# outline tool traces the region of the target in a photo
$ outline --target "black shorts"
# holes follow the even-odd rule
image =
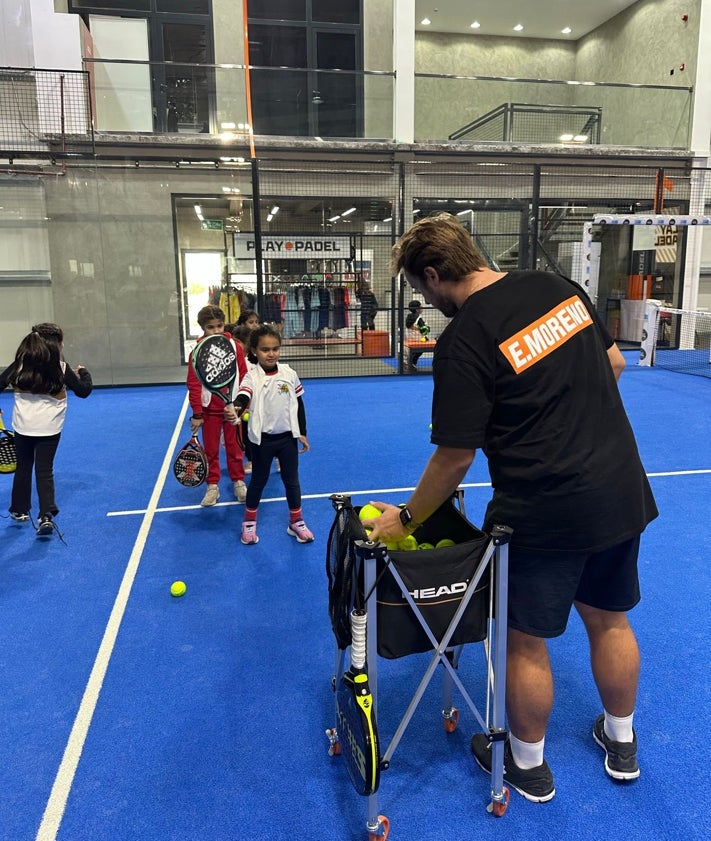
[[[573,602],[578,601],[595,608],[616,612],[627,612],[639,602],[640,595],[637,564],[640,536],[600,552],[589,554],[554,552],[548,554],[511,548],[509,552],[509,575],[508,626],[533,636],[548,638],[558,636],[564,632]]]

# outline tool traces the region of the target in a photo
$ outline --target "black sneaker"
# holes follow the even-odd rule
[[[25,513],[21,513],[10,511],[9,513],[11,519],[17,522],[27,522],[29,519],[29,514]]]
[[[521,769],[515,764],[511,751],[509,740],[506,740],[504,748],[504,769],[503,780],[529,801],[542,803],[549,801],[555,796],[555,790],[552,772],[545,759],[541,765],[531,769]],[[471,739],[471,751],[478,765],[486,772],[491,773],[491,743],[485,733],[477,733]]]
[[[636,734],[633,729],[633,742],[618,742],[609,738],[604,731],[604,712],[595,720],[593,728],[593,736],[598,745],[606,751],[605,770],[610,777],[617,780],[632,780],[640,777],[640,771],[637,760],[637,741]]]
[[[55,527],[53,520],[51,515],[47,514],[40,517],[36,532],[37,536],[44,537],[51,536]]]

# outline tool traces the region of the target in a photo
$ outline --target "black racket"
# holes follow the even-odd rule
[[[17,467],[17,456],[14,432],[5,428],[2,417],[2,413],[0,410],[0,473],[10,474],[15,472]]]
[[[221,398],[227,406],[233,402],[232,389],[237,376],[237,357],[235,347],[232,341],[222,334],[212,334],[199,341],[192,353],[192,361],[195,372],[201,384],[212,393]]]
[[[176,478],[181,485],[188,487],[198,487],[207,479],[208,465],[205,452],[196,434],[179,450],[173,465],[173,471]]]
[[[336,692],[336,706],[338,739],[351,781],[355,789],[360,795],[369,796],[378,790],[380,776],[379,743],[372,696],[369,685],[366,664],[367,613],[361,609],[354,609],[351,613],[351,628],[352,638],[349,669],[343,675]]]

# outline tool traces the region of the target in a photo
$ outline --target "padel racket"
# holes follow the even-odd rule
[[[344,758],[351,781],[358,794],[368,796],[378,791],[380,776],[379,743],[372,696],[369,685],[366,664],[367,613],[361,609],[354,609],[351,613],[351,628],[352,638],[349,669],[343,675],[336,692],[336,707],[338,739],[340,743],[340,751]]]
[[[0,412],[0,473],[15,473],[17,466],[17,458],[14,432],[5,428],[2,417],[2,412]]]
[[[206,480],[208,469],[208,463],[204,449],[195,434],[179,451],[173,465],[173,472],[178,482],[182,485],[188,487],[198,487]]]
[[[199,341],[192,353],[192,359],[193,367],[200,383],[209,391],[222,399],[226,405],[232,403],[232,389],[237,376],[237,357],[235,347],[232,341],[222,334],[212,334]]]

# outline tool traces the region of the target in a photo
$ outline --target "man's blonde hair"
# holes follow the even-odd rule
[[[475,247],[468,232],[452,214],[441,213],[420,219],[403,235],[393,247],[391,267],[393,276],[397,276],[402,269],[419,278],[423,278],[425,267],[430,266],[436,270],[441,280],[456,282],[468,274],[486,267],[483,257]]]

